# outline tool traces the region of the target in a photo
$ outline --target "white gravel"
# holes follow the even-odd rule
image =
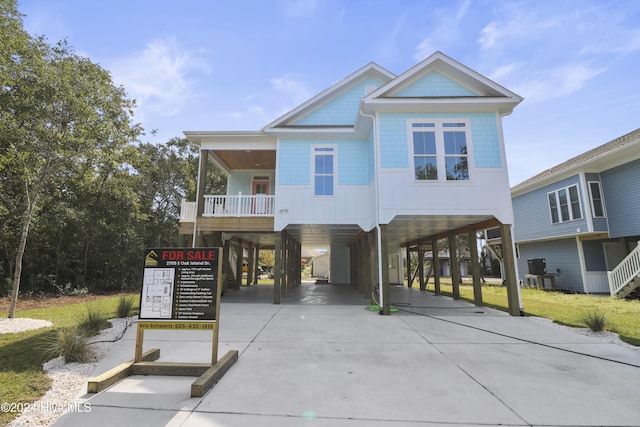
[[[23,318],[0,318],[0,334],[10,333],[14,333],[43,328],[53,326],[53,324],[46,320]]]
[[[107,353],[111,344],[120,339],[128,327],[137,320],[134,318],[108,320],[113,326],[108,329],[102,330],[100,334],[92,338],[93,357],[88,363],[65,363],[62,357],[55,358],[45,363],[42,368],[52,380],[52,386],[40,400],[30,405],[30,410],[21,411],[21,415],[7,425],[11,427],[36,426],[50,426],[61,416],[66,412],[67,405],[75,401],[78,396],[86,393],[87,381],[92,374],[98,361],[102,359]],[[30,329],[35,329],[39,323],[27,322],[35,319],[12,319],[21,321],[12,323],[17,328],[31,325]],[[18,330],[9,331],[2,330],[2,333],[11,332],[17,332]],[[6,319],[1,319],[0,325],[4,324]],[[49,325],[39,327],[51,326],[50,321]]]

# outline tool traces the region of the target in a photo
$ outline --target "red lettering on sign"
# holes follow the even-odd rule
[[[204,250],[202,251],[188,251],[187,254],[187,260],[199,260],[214,261],[215,259],[215,251],[208,251]]]
[[[163,251],[162,254],[162,260],[184,260],[184,252],[180,251]]]

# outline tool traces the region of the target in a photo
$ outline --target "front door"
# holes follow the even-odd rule
[[[265,196],[269,194],[270,186],[270,181],[268,176],[254,176],[252,182],[252,195],[256,196],[252,203],[252,214],[267,214],[268,205],[266,197],[258,197],[261,195]]]

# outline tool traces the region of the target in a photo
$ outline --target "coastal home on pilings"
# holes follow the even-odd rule
[[[511,189],[515,221],[514,236],[518,250],[518,268],[521,280],[527,281],[529,260],[543,260],[538,264],[546,266],[546,275],[553,277],[558,289],[582,293],[607,293],[624,297],[636,297],[640,296],[640,195],[640,128],[553,167],[515,186]]]
[[[402,250],[431,250],[433,242],[465,233],[472,237],[471,247],[475,247],[475,231],[500,226],[505,247],[512,248],[511,227],[513,220],[501,119],[512,112],[522,98],[438,51],[398,76],[372,62],[257,131],[186,131],[185,136],[201,150],[197,201],[184,203],[179,229],[186,242],[199,246],[224,246],[232,240],[249,251],[249,258],[256,259],[259,248],[275,248],[274,303],[300,282],[300,256],[302,247],[329,247],[331,284],[351,284],[366,297],[378,288],[384,315],[389,313],[389,283],[402,283]],[[228,174],[227,194],[223,196],[208,195],[203,192],[203,179],[210,164],[215,164]],[[513,253],[507,250],[506,270],[510,313],[521,314]],[[456,262],[453,258],[454,297],[459,297]],[[476,301],[481,301],[479,273],[477,278]]]

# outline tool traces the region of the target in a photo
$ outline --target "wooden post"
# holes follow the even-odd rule
[[[386,232],[387,226],[386,224],[380,224],[381,241],[382,275],[382,283],[381,285],[383,290],[382,301],[380,302],[382,305],[382,315],[390,315],[390,297],[389,274],[389,264]]]
[[[423,251],[421,247],[421,243],[419,241],[418,246],[418,266],[419,282],[419,286],[420,290],[425,290],[426,288],[426,283],[424,279],[424,255]]]
[[[260,251],[260,246],[258,243],[255,248],[255,256],[254,277],[254,283],[258,285],[259,275],[259,269],[260,263],[259,259]]]
[[[246,285],[248,286],[252,284],[253,283],[254,271],[254,247],[253,245],[250,241],[247,246],[248,250],[248,255],[247,274]]]
[[[441,295],[440,278],[440,273],[439,254],[438,239],[434,237],[432,239],[432,262],[434,278],[434,291],[435,295]]]
[[[507,292],[509,313],[512,315],[517,316],[521,315],[521,311],[519,293],[519,289],[515,269],[515,260],[512,237],[511,230],[511,226],[508,224],[500,224],[502,251],[503,255],[505,284],[507,288]]]
[[[376,229],[374,228],[369,234],[369,242],[370,264],[369,266],[370,270],[370,288],[368,297],[371,304],[374,304],[373,295],[374,290],[378,288],[378,277],[377,270],[378,272],[377,253],[377,240]]]
[[[281,295],[280,288],[281,284],[282,254],[282,248],[283,232],[276,232],[275,235],[274,268],[273,272],[274,276],[274,283],[273,304],[280,304],[280,299]]]
[[[474,301],[475,305],[479,306],[483,305],[482,291],[479,260],[478,253],[476,231],[472,225],[469,225],[468,230],[468,243],[470,250],[470,255],[471,257],[470,264],[472,272],[473,283]]]
[[[200,153],[199,179],[198,184],[198,197],[196,205],[196,217],[202,217],[204,210],[204,197],[206,189],[206,181],[208,165],[208,158],[209,150],[201,150]]]
[[[453,297],[453,299],[460,299],[460,292],[459,288],[460,280],[460,269],[457,254],[457,247],[455,237],[452,232],[448,232],[449,251],[449,255],[451,274]]]
[[[362,294],[365,299],[370,299],[371,289],[371,255],[369,239],[370,241],[370,233],[363,235],[361,248],[362,252],[361,256],[362,270],[362,276],[359,280],[362,282],[361,289]]]
[[[236,270],[237,276],[235,286],[236,289],[240,289],[242,283],[243,265],[244,257],[243,255],[244,251],[243,246],[243,242],[240,238],[237,242],[237,249]]]
[[[410,289],[412,286],[412,280],[411,265],[410,261],[411,259],[411,255],[410,244],[407,243],[405,246],[406,256],[406,269],[407,285]]]

